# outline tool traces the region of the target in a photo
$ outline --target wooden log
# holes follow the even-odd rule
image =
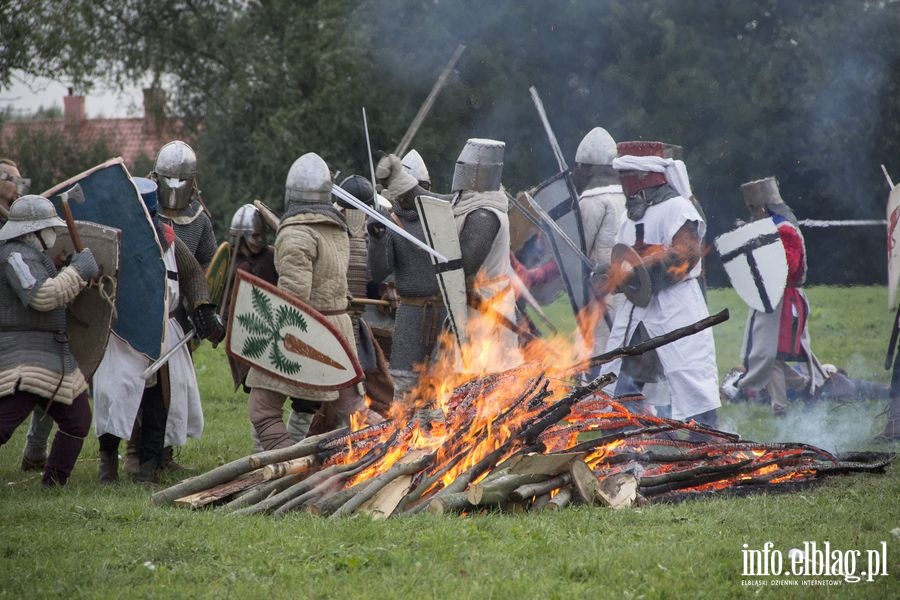
[[[551,498],[550,493],[545,493],[535,497],[534,500],[528,510],[538,512],[545,509]]]
[[[358,514],[365,514],[369,516],[374,520],[383,520],[389,518],[397,509],[400,502],[408,493],[411,487],[413,477],[409,475],[398,477],[386,486],[371,499],[360,507],[357,511]]]
[[[579,499],[584,503],[590,505],[596,504],[599,500],[599,489],[600,485],[596,476],[590,468],[584,461],[579,459],[573,462],[570,467],[570,473],[572,480],[572,488]]]
[[[447,461],[440,469],[417,484],[415,488],[401,500],[395,510],[398,514],[404,512],[415,504],[422,496],[425,493],[431,489],[437,481],[441,479],[449,470],[456,466],[461,459],[465,457],[465,452],[460,452],[451,459]]]
[[[323,434],[319,436],[313,436],[286,448],[266,451],[241,458],[216,468],[203,474],[189,478],[175,485],[157,492],[151,496],[151,501],[154,505],[161,506],[173,503],[176,499],[199,492],[232,480],[246,473],[273,463],[312,455],[316,453],[319,442],[329,438],[333,434]]]
[[[362,504],[370,499],[393,480],[401,476],[414,474],[429,465],[434,459],[434,453],[415,452],[398,462],[385,472],[370,480],[364,489],[347,501],[331,514],[329,518],[338,518],[349,515],[356,511]]]
[[[224,500],[242,491],[257,485],[264,481],[262,471],[257,470],[240,476],[236,479],[203,491],[174,500],[174,504],[178,506],[184,506],[195,509],[207,506]]]
[[[299,482],[305,477],[302,473],[297,475],[289,475],[281,479],[264,482],[238,496],[229,502],[225,504],[222,508],[229,511],[234,510],[255,504],[271,495],[278,493]]]
[[[549,454],[531,453],[526,454],[514,465],[510,467],[510,473],[515,474],[540,474],[548,476],[555,476],[566,472],[571,464],[575,459],[583,457],[584,453],[574,453],[561,452]]]
[[[554,490],[570,483],[571,481],[571,474],[565,473],[544,481],[531,484],[526,484],[518,487],[510,493],[510,498],[514,500],[523,501],[533,497],[545,495]]]
[[[572,405],[603,387],[616,380],[616,376],[611,373],[599,376],[583,386],[577,387],[566,396],[541,412],[536,419],[525,428],[521,434],[528,445],[534,444],[539,440],[539,436],[547,429],[565,417],[571,410]]]
[[[539,474],[507,474],[492,480],[486,480],[472,486],[466,491],[467,498],[472,505],[497,505],[509,501],[510,492],[522,485],[536,483],[546,480],[547,476]]]
[[[280,478],[290,474],[297,474],[309,472],[315,462],[315,458],[311,456],[304,457],[287,461],[271,464],[264,467],[262,472],[263,476],[263,480],[268,481]]]
[[[303,480],[272,496],[265,499],[254,505],[243,508],[230,514],[237,515],[254,514],[263,512],[271,512],[286,502],[312,489],[317,485],[331,477],[337,473],[352,469],[354,465],[333,465],[315,473]]]
[[[694,334],[725,321],[730,317],[728,309],[724,309],[718,313],[681,328],[669,332],[660,336],[654,337],[635,345],[618,348],[572,366],[564,371],[571,373],[578,373],[583,372],[593,367],[599,366],[627,356],[636,356],[677,340]]]
[[[619,509],[632,506],[636,503],[638,484],[637,479],[632,473],[618,473],[606,477],[601,480],[597,491],[597,498],[601,504],[615,509]]]
[[[458,492],[431,499],[427,505],[427,512],[431,514],[443,514],[451,512],[461,512],[473,508],[470,504],[465,493]]]
[[[321,484],[317,490],[313,490],[318,496],[309,499],[302,503],[303,509],[307,512],[320,516],[327,516],[331,514],[346,502],[364,489],[368,482],[361,482],[349,488],[341,489],[346,481],[344,478],[335,478]]]
[[[497,449],[487,455],[475,465],[461,474],[455,480],[432,497],[434,499],[452,495],[458,493],[462,493],[468,486],[471,481],[478,478],[481,474],[494,466],[504,455],[508,453],[510,447],[516,438],[515,434]],[[411,510],[414,514],[426,508],[431,512],[431,502],[425,504],[421,504],[416,508]]]
[[[558,493],[549,500],[544,510],[553,511],[558,511],[566,507],[570,503],[572,496],[572,490],[570,486],[567,486],[560,489]]]

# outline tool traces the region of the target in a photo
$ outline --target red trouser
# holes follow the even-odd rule
[[[58,427],[43,473],[42,483],[48,486],[65,484],[74,467],[91,424],[91,412],[86,392],[74,398],[71,405],[52,401],[47,408],[47,399],[32,393],[19,390],[8,396],[0,397],[0,447],[7,442],[15,430],[31,413],[36,405],[40,405],[46,409],[47,413],[56,423]]]

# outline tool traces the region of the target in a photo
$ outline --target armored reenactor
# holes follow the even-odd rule
[[[190,146],[183,141],[175,140],[164,145],[158,153],[150,179],[156,181],[159,187],[159,219],[164,224],[170,225],[174,230],[177,237],[183,241],[203,269],[207,268],[215,253],[217,246],[211,221],[202,202],[197,182],[198,171],[196,154]]]
[[[394,384],[389,372],[387,360],[373,333],[368,321],[367,309],[374,308],[358,302],[351,302],[348,309],[353,326],[358,358],[366,376],[364,384],[365,392],[369,399],[371,408],[385,417],[393,400]],[[347,206],[339,198],[336,203],[341,209],[348,226],[350,250],[347,276],[348,292],[353,299],[362,300],[368,297],[370,278],[368,263],[368,247],[366,225],[366,214],[361,210]],[[340,187],[362,202],[374,207],[378,204],[378,200],[370,182],[362,175],[351,175],[341,182]],[[353,388],[346,388],[347,391],[341,390],[343,394],[351,393]]]
[[[268,244],[266,226],[257,208],[251,204],[244,204],[236,211],[232,219],[229,230],[229,236],[232,241],[232,252],[235,263],[234,270],[243,270],[274,285],[278,284],[278,276],[275,266],[274,248]],[[236,389],[244,384],[249,367],[228,355],[229,364]],[[222,312],[229,320],[231,317],[230,297],[223,297],[224,307]],[[229,288],[233,289],[233,279]]]
[[[146,359],[136,361],[117,340],[111,339],[104,358],[93,377],[93,388],[97,410],[115,411],[128,416],[118,419],[104,418],[104,422],[123,421],[135,423],[131,438],[136,438],[138,465],[137,472],[129,472],[138,481],[152,483],[158,481],[160,470],[164,468],[164,448],[183,445],[188,437],[199,438],[203,430],[203,414],[196,376],[187,347],[183,345],[150,380],[144,381],[141,375],[146,366]],[[157,230],[167,274],[166,281],[170,311],[166,330],[163,355],[186,335],[171,307],[186,305],[192,308],[192,322],[195,338],[222,341],[224,330],[216,317],[214,305],[210,303],[206,280],[202,269],[187,247],[175,234],[171,227],[162,223],[157,217],[156,184],[148,179],[136,178],[136,183]],[[118,479],[118,448],[121,437],[110,431],[98,432],[100,451],[99,477],[100,483],[112,483]]]
[[[369,224],[368,265],[372,281],[382,282],[392,275],[399,298],[390,361],[390,371],[394,384],[394,401],[399,401],[417,386],[419,379],[418,365],[427,365],[434,351],[447,313],[439,288],[436,270],[428,253],[379,223],[372,220]],[[387,185],[385,194],[394,205],[393,213],[403,229],[419,240],[425,240],[422,224],[415,206],[415,196],[429,192],[394,155],[381,159],[378,173]]]
[[[625,200],[618,174],[612,166],[612,162],[617,156],[616,142],[604,128],[594,127],[582,140],[576,149],[575,164],[572,172],[574,185],[579,195],[579,205],[588,258],[595,264],[592,281],[596,299],[604,302],[606,318],[598,319],[594,332],[593,349],[598,353],[604,351],[609,334],[608,324],[614,321],[617,307],[624,300],[620,294],[604,295],[604,285],[611,261],[611,254],[620,220],[625,211]]]
[[[53,419],[46,414],[41,406],[37,405],[34,410],[26,437],[26,442],[23,452],[21,467],[22,471],[37,470],[42,470],[46,462],[48,441],[53,425]],[[0,160],[0,227],[6,222],[11,204],[22,195],[27,194],[30,187],[30,180],[22,177],[15,162],[5,158]]]
[[[802,288],[806,275],[806,253],[804,240],[793,212],[782,200],[777,181],[774,177],[744,183],[741,187],[743,198],[752,220],[771,219],[777,228],[778,236],[784,249],[788,267],[787,283],[781,302],[768,313],[750,309],[741,353],[745,371],[735,385],[748,396],[756,397],[763,388],[768,392],[773,412],[777,416],[785,416],[787,409],[787,388],[800,389],[807,398],[811,398],[827,377],[812,351],[808,329],[809,305]],[[787,361],[804,363],[804,373],[798,372],[789,365]]]
[[[619,173],[626,200],[626,218],[621,221],[612,255],[613,265],[610,276],[617,279],[631,273],[623,282],[627,296],[616,316],[607,345],[608,350],[657,336],[707,317],[708,309],[697,279],[701,270],[702,241],[707,225],[690,200],[691,192],[683,162],[664,157],[666,146],[659,142],[624,142],[617,145],[618,156],[612,164]],[[650,364],[637,360],[614,361],[602,369],[620,373],[615,391],[617,395],[639,392],[645,383],[665,378],[671,398],[673,419],[692,418],[712,425],[716,424],[716,409],[720,406],[713,335],[709,329],[656,349]],[[633,285],[641,273],[645,273],[647,286]]]
[[[9,211],[9,219],[0,230],[0,378],[0,445],[6,442],[19,424],[23,422],[36,406],[41,406],[56,423],[58,430],[43,469],[42,483],[47,486],[64,485],[70,476],[90,426],[91,412],[86,393],[88,385],[70,350],[66,334],[65,308],[100,271],[89,248],[74,254],[69,264],[60,271],[45,253],[55,242],[57,228],[65,226],[48,199],[37,195],[26,195],[15,201]]]
[[[514,273],[510,261],[509,201],[501,183],[505,145],[502,141],[474,138],[467,141],[456,162],[451,188],[453,194],[452,207],[459,237],[471,313],[486,316],[496,323],[496,336],[507,351],[491,367],[501,370],[513,367],[522,360],[518,352],[518,334],[515,309],[516,294],[510,279]]]
[[[201,196],[197,181],[198,163],[194,150],[185,141],[175,140],[164,145],[158,152],[153,170],[148,177],[158,185],[158,218],[161,223],[172,227],[176,236],[183,242],[204,271],[215,255],[217,245],[214,230]],[[129,440],[126,470],[134,472],[135,441],[139,439],[139,429],[134,439]],[[192,312],[189,306],[179,308],[176,316],[184,330],[190,327],[188,317]],[[171,447],[166,447],[164,462],[167,470],[179,470],[180,466],[174,460]]]
[[[352,323],[347,311],[347,273],[350,254],[348,228],[342,215],[331,203],[332,177],[327,165],[316,153],[307,153],[296,160],[290,169],[286,181],[284,214],[275,239],[275,265],[279,276],[278,287],[302,300],[324,315],[346,340],[354,340]],[[292,408],[304,418],[307,431],[314,415],[320,407],[335,416],[325,419],[348,425],[351,413],[367,411],[365,404],[359,395],[340,397],[338,391],[315,389],[277,378],[257,368],[252,368],[245,381],[251,389],[249,400],[250,418],[264,449],[282,448],[293,444],[284,423],[283,406],[286,398],[290,398]]]
[[[22,177],[15,162],[10,159],[4,158],[0,160],[0,226],[6,222],[12,202],[21,196],[27,194],[30,187],[30,180]]]

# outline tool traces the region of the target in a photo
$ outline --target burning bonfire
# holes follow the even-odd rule
[[[575,502],[620,508],[651,502],[668,502],[720,493],[790,489],[817,481],[825,475],[855,471],[882,472],[894,457],[872,453],[838,456],[805,444],[762,444],[741,440],[739,436],[691,422],[674,421],[629,410],[626,405],[640,404],[640,398],[612,398],[601,389],[616,379],[611,373],[580,384],[575,374],[624,356],[635,356],[728,319],[725,311],[695,324],[648,341],[588,359],[590,352],[557,339],[534,339],[524,347],[519,365],[501,372],[491,372],[491,366],[510,362],[509,352],[496,346],[496,323],[475,319],[470,322],[469,343],[432,366],[422,377],[412,403],[394,407],[388,419],[370,426],[355,421],[350,427],[308,438],[293,446],[244,457],[152,495],[156,505],[176,504],[195,508],[218,505],[239,514],[268,513],[280,515],[297,510],[336,517],[362,513],[378,518],[429,511],[463,513],[489,509],[512,511],[557,510]]]

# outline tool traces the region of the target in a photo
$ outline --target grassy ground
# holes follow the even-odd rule
[[[0,597],[79,597],[460,598],[723,598],[749,595],[896,598],[900,592],[900,542],[890,531],[900,526],[900,468],[894,465],[886,475],[859,475],[835,478],[814,489],[792,494],[716,499],[618,512],[581,508],[540,515],[487,515],[462,518],[422,516],[375,523],[359,517],[335,522],[296,514],[279,521],[269,517],[234,518],[215,513],[150,507],[148,488],[126,482],[104,489],[96,483],[97,440],[90,438],[67,489],[42,491],[38,479],[17,471],[24,435],[23,426],[0,454]],[[884,288],[815,288],[811,289],[813,346],[821,359],[847,368],[853,376],[885,382],[887,375],[881,368],[891,318],[884,306]],[[888,578],[825,587],[742,586],[742,545],[759,550],[767,540],[783,553],[810,540],[844,551],[876,549],[887,542]],[[774,421],[764,408],[742,405],[724,407],[722,420],[748,438],[763,440],[803,438],[818,431],[837,449],[866,449],[871,432],[879,428],[883,401],[858,404],[831,404],[811,413],[796,407],[789,428]],[[205,347],[196,356],[207,424],[203,440],[191,442],[180,454],[179,461],[205,470],[251,451],[244,394],[232,394],[222,353]],[[710,293],[711,309],[730,307],[733,319],[715,330],[720,372],[736,364],[746,310],[730,290]]]

